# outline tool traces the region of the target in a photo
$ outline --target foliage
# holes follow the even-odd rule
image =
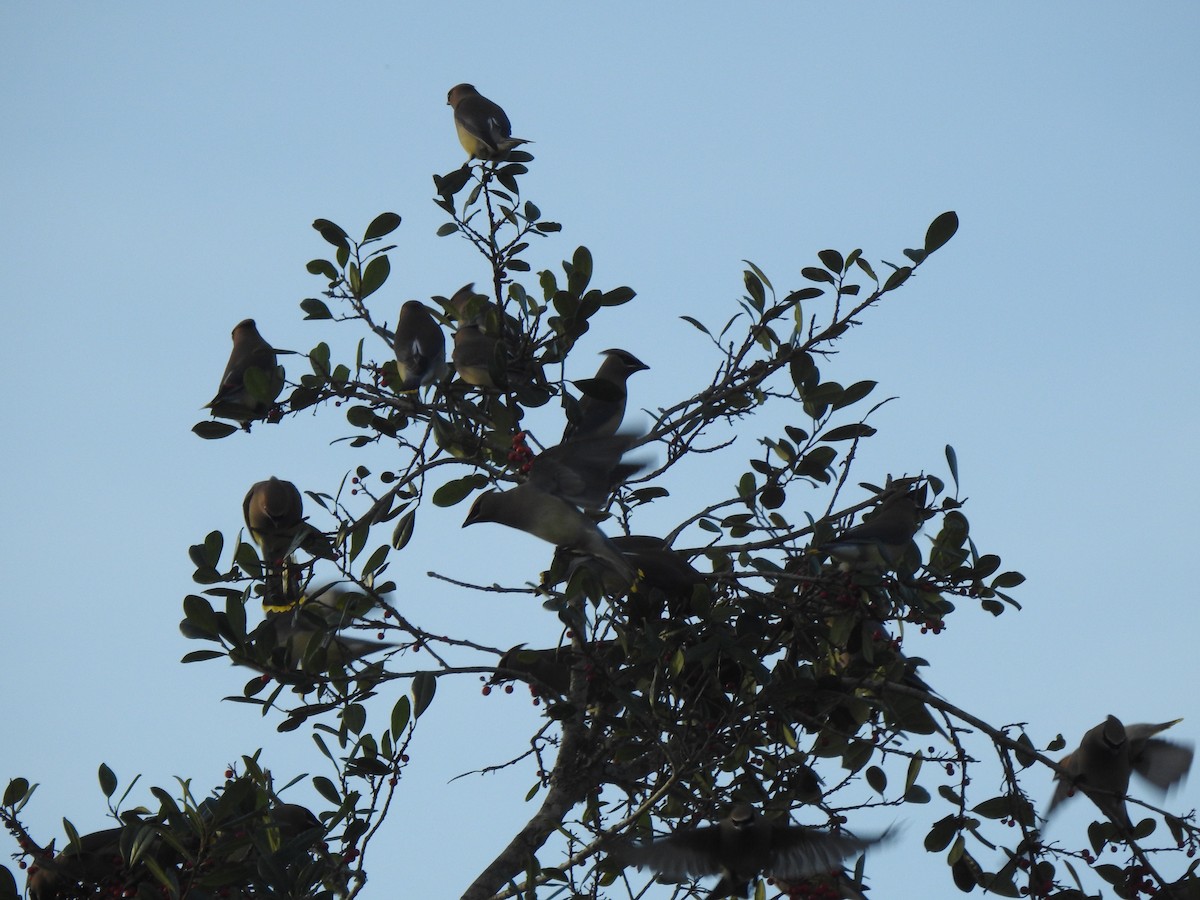
[[[409,743],[442,678],[490,675],[492,685],[524,680],[541,705],[527,758],[536,766],[539,810],[462,897],[637,895],[650,876],[621,870],[604,851],[619,839],[712,820],[735,798],[783,815],[805,804],[833,827],[852,826],[858,809],[941,803],[945,810],[924,838],[926,851],[944,855],[953,884],[1005,896],[1091,897],[1097,875],[1119,897],[1147,896],[1163,881],[1144,842],[1159,824],[1148,817],[1130,833],[1112,822],[1093,826],[1088,850],[1047,844],[1020,775],[1032,766],[1058,767],[1043,752],[1063,749],[1061,737],[1042,747],[1019,726],[992,727],[931,690],[902,651],[905,630],[941,633],[964,602],[996,616],[1019,606],[1010,594],[1024,579],[972,541],[953,450],[946,448],[946,474],[871,473],[878,495],[901,488],[920,498],[927,548],[912,543],[887,567],[840,566],[819,549],[879,502],[848,487],[860,442],[874,439],[875,381],[839,384],[822,376],[821,363],[846,344],[869,312],[901,289],[958,228],[955,213],[940,214],[902,264],[869,262],[861,251],[822,250],[794,289],[779,291],[757,265],[746,263],[743,295],[724,323],[680,316],[712,346],[710,373],[701,389],[658,411],[639,445],[658,454],[650,469],[616,490],[604,528],[609,535],[636,533],[653,505],[672,497],[693,507],[659,537],[698,578],[656,581],[646,569],[631,589],[596,561],[561,551],[535,585],[505,588],[535,594],[564,627],[562,648],[507,650],[427,629],[388,573],[414,534],[422,506],[454,507],[488,489],[522,482],[527,441],[545,449],[558,441],[527,427],[526,412],[557,401],[568,416],[578,401],[567,392],[563,365],[596,316],[635,299],[630,287],[595,287],[593,255],[581,246],[560,267],[530,275],[536,241],[560,230],[518,192],[530,155],[516,150],[497,163],[468,165],[435,179],[436,203],[449,217],[438,234],[459,237],[481,254],[491,270],[486,300],[465,309],[441,297],[434,312],[451,329],[478,320],[497,341],[491,391],[449,378],[423,394],[399,392],[392,333],[380,316],[400,216],[383,212],[356,238],[328,219],[313,223],[334,254],[307,263],[325,289],[300,304],[306,318],[361,330],[354,359],[336,361],[325,342],[311,348],[303,375],[292,371],[272,424],[313,408],[344,410],[348,450],[386,444],[400,465],[378,473],[356,464],[336,491],[306,493],[322,511],[337,559],[302,561],[308,601],[326,597],[301,650],[272,617],[252,627],[247,610],[262,592],[264,565],[252,545],[214,531],[189,550],[202,591],[184,598],[184,633],[212,646],[187,654],[186,663],[228,658],[259,671],[236,700],[275,717],[280,731],[307,728],[340,777],[316,785],[335,809],[322,815],[322,832],[344,828],[337,854],[311,842],[263,843],[275,794],[255,760],[210,801],[176,803],[159,790],[159,812],[136,811],[120,833],[121,870],[105,875],[142,890],[160,884],[169,896],[206,895],[219,881],[185,884],[187,871],[207,867],[246,895],[305,896],[361,890],[363,852],[410,766]],[[728,486],[710,498],[676,468],[697,455],[721,459]],[[395,680],[408,687],[384,723],[369,716],[367,701]],[[1174,845],[1191,851],[1198,842],[1193,817],[1163,816]],[[992,753],[1005,773],[999,793],[981,787],[972,773]],[[28,841],[16,818],[31,791],[15,780],[3,807],[8,824]],[[359,653],[346,640],[355,628],[390,642]],[[1125,865],[1095,863],[1106,841],[1121,847]],[[819,896],[829,878],[787,887],[792,896]],[[201,422],[202,437],[231,438],[238,430]],[[48,856],[30,841],[23,847],[44,864]],[[992,872],[981,861],[1005,858]]]

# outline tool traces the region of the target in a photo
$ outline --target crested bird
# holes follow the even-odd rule
[[[846,570],[854,569],[880,571],[887,571],[897,568],[925,519],[924,502],[924,488],[909,490],[910,481],[906,479],[882,491],[880,502],[872,515],[864,521],[821,545],[818,550],[838,560]]]
[[[402,304],[394,336],[394,346],[401,391],[410,392],[441,379],[446,370],[446,355],[445,338],[439,325],[425,305],[414,299]]]
[[[550,543],[594,556],[611,566],[627,585],[636,574],[630,564],[593,521],[579,509],[598,511],[603,507],[612,491],[621,483],[644,467],[644,463],[622,463],[621,458],[639,437],[627,432],[606,437],[564,442],[549,448],[532,460],[526,481],[507,491],[491,490],[477,497],[462,527],[482,522],[495,522],[537,536]]]
[[[245,430],[250,431],[250,422],[266,417],[283,387],[283,369],[278,365],[276,351],[259,333],[254,320],[247,318],[238,323],[231,332],[233,347],[216,394],[206,406],[215,417],[238,421]],[[259,375],[246,376],[254,369]]]
[[[451,88],[447,96],[447,104],[453,108],[454,123],[461,144],[471,159],[492,160],[500,158],[510,150],[523,143],[530,143],[525,139],[512,137],[511,125],[508,117],[500,106],[480,94],[472,84],[461,83]]]
[[[1190,768],[1194,752],[1191,746],[1167,741],[1154,736],[1183,720],[1178,719],[1162,723],[1125,725],[1113,715],[1108,715],[1105,721],[1088,730],[1083,736],[1079,747],[1061,759],[1058,764],[1071,775],[1067,781],[1055,773],[1056,787],[1047,812],[1047,816],[1078,787],[1110,818],[1127,828],[1132,827],[1125,801],[1131,774],[1135,772],[1163,792],[1181,780]]]
[[[618,432],[625,413],[627,400],[627,380],[632,374],[650,368],[631,354],[621,349],[610,349],[603,352],[604,359],[593,378],[574,382],[583,394],[577,405],[576,415],[567,422],[562,439],[607,436]]]
[[[293,554],[297,548],[313,555],[331,559],[337,556],[326,538],[304,520],[302,495],[293,483],[272,476],[267,480],[255,483],[246,494],[243,503],[244,520],[250,535],[261,551],[266,587],[263,601],[265,610],[288,609],[300,599],[300,587]]]

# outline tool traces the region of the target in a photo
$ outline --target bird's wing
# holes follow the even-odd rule
[[[718,856],[720,845],[720,832],[718,826],[706,826],[700,828],[681,831],[645,844],[629,845],[614,854],[620,861],[635,865],[639,868],[647,867],[669,879],[679,879],[717,874],[722,870]]]
[[[1159,739],[1148,739],[1143,751],[1134,763],[1134,770],[1145,779],[1160,789],[1165,790],[1184,777],[1190,768],[1195,750],[1190,746]]]
[[[859,852],[876,843],[883,838],[862,838],[847,834],[818,831],[800,827],[774,829],[772,837],[771,858],[766,870],[768,874],[787,879],[798,879],[814,874],[840,870],[842,861],[847,857]]]

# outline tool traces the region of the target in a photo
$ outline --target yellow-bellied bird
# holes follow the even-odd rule
[[[294,550],[301,548],[315,556],[334,558],[333,550],[323,535],[304,521],[302,496],[294,484],[273,476],[267,480],[256,483],[248,491],[243,502],[244,518],[250,535],[261,551],[266,587],[263,603],[266,609],[288,609],[300,599],[299,578],[294,569]]]
[[[492,160],[499,158],[515,147],[529,141],[512,137],[510,121],[502,108],[480,94],[473,85],[463,83],[455,86],[448,93],[447,103],[453,108],[454,120],[459,140],[471,159]]]
[[[409,392],[439,380],[446,373],[446,355],[445,338],[440,327],[427,307],[415,299],[403,303],[399,316],[394,337],[394,349],[397,360],[397,369],[401,381],[400,390]]]
[[[749,897],[750,883],[760,874],[796,881],[813,874],[838,870],[843,859],[880,841],[884,837],[863,838],[763,820],[752,805],[741,803],[732,806],[729,816],[714,825],[679,830],[668,836],[643,844],[617,848],[610,854],[620,863],[650,868],[671,881],[720,874],[720,881],[707,896],[707,900],[730,897]]]
[[[463,526],[484,522],[494,522],[527,532],[557,546],[588,554],[604,561],[628,584],[634,580],[635,572],[629,563],[592,520],[579,509],[601,510],[615,487],[644,467],[644,463],[622,463],[621,458],[638,438],[635,434],[619,434],[606,437],[562,443],[549,448],[533,460],[527,481],[508,491],[491,490],[476,499]]]
[[[620,349],[610,349],[603,352],[605,358],[593,378],[574,382],[584,395],[578,402],[577,415],[567,423],[562,440],[612,435],[617,432],[624,417],[627,400],[627,380],[632,374],[650,368],[630,353]]]
[[[1153,736],[1179,723],[1180,719],[1158,724],[1133,724],[1127,726],[1110,714],[1105,721],[1085,733],[1078,748],[1060,760],[1058,764],[1072,776],[1066,782],[1056,773],[1056,788],[1047,812],[1047,816],[1077,788],[1085,793],[1110,818],[1128,828],[1132,827],[1125,802],[1131,773],[1136,772],[1162,792],[1184,778],[1190,768],[1194,752],[1192,747],[1167,741]]]
[[[276,352],[259,333],[254,319],[245,319],[237,324],[232,332],[233,347],[216,395],[207,405],[215,417],[236,420],[248,431],[250,422],[264,418],[283,388],[284,371],[278,366]],[[256,369],[260,374],[260,390],[252,390],[247,381],[247,373]]]
[[[485,332],[481,326],[476,324],[461,324],[454,333],[452,357],[453,366],[460,379],[467,384],[486,389],[495,389],[497,385],[492,375],[497,349],[501,345],[496,337]]]

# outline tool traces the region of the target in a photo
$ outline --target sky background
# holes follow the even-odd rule
[[[0,7],[0,242],[8,262],[3,316],[12,390],[3,392],[5,651],[0,657],[1,778],[21,775],[42,785],[24,818],[46,840],[66,815],[83,831],[106,826],[95,770],[102,761],[142,789],[190,776],[199,792],[219,783],[227,763],[261,746],[279,782],[328,771],[304,734],[280,735],[251,708],[219,701],[251,676],[217,662],[182,667],[181,597],[194,590],[186,548],[215,528],[235,537],[246,488],[271,474],[329,492],[355,464],[386,468],[389,456],[329,442],[352,431],[332,408],[210,443],[189,432],[220,380],[234,323],[251,316],[275,347],[305,351],[323,339],[348,360],[357,330],[303,320],[297,303],[325,286],[303,266],[330,249],[309,226],[320,215],[358,235],[379,211],[401,213],[390,281],[371,303],[389,323],[404,300],[447,294],[488,272],[464,240],[438,237],[431,177],[463,162],[445,92],[465,80],[502,105],[536,156],[522,193],[565,229],[529,255],[534,270],[558,267],[580,243],[592,249],[597,286],[631,285],[639,298],[600,317],[573,356],[569,377],[590,376],[602,349],[621,345],[653,367],[631,382],[631,404],[653,410],[694,392],[713,353],[680,314],[722,324],[737,308],[744,258],[762,267],[781,293],[804,285],[799,273],[826,246],[899,263],[939,212],[957,210],[960,233],[842,344],[829,377],[879,380],[878,396],[898,396],[871,420],[881,433],[861,451],[854,482],[921,470],[947,477],[942,447],[955,446],[975,543],[1029,578],[1015,593],[1025,609],[995,618],[965,602],[943,635],[910,646],[933,663],[926,676],[951,700],[998,725],[1024,721],[1041,747],[1061,731],[1071,741],[1110,712],[1130,722],[1187,717],[1174,736],[1194,741],[1200,727],[1196,705],[1197,293],[1193,262],[1200,240],[1199,5],[1110,3],[730,4],[483,5],[160,3],[42,3]],[[475,678],[445,683],[418,731],[398,810],[372,848],[366,896],[457,896],[530,813],[531,769],[449,782],[453,776],[519,754],[536,720],[524,691],[482,699]],[[432,630],[462,628],[494,646],[553,643],[557,625],[530,597],[478,597],[425,578],[431,567],[472,581],[520,584],[546,566],[547,546],[494,525],[458,532],[466,508],[423,511],[417,540],[392,566],[418,619]],[[904,813],[910,827],[869,868],[876,896],[911,896],[904,884],[956,896],[941,860],[919,846],[937,805]],[[1079,802],[1051,826],[1051,836],[1079,842],[1091,811]],[[793,517],[824,508],[817,492],[788,499]],[[1197,805],[1196,780],[1168,801],[1179,812]],[[713,491],[724,494],[742,470],[743,451]]]

